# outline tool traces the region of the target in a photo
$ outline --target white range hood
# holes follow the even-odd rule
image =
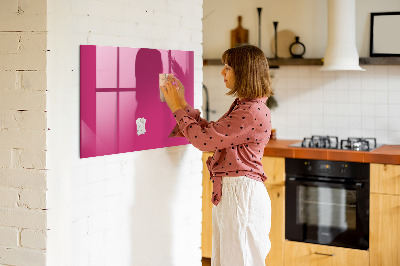
[[[328,41],[323,64],[320,70],[327,71],[354,70],[361,71],[366,71],[359,66],[359,58],[356,46],[356,21],[355,17],[356,13],[355,6],[356,8],[355,0],[328,0]]]

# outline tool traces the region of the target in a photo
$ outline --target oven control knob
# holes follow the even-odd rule
[[[305,166],[307,171],[311,171],[312,169],[311,162],[305,162]]]
[[[345,173],[347,168],[347,164],[342,164],[340,171],[341,174],[344,174]]]

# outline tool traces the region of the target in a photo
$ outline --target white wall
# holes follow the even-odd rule
[[[242,26],[249,30],[249,44],[258,45],[258,7],[262,7],[261,18],[261,47],[267,57],[273,56],[274,30],[273,21],[279,21],[277,31],[290,31],[295,35],[300,37],[300,41],[306,46],[306,52],[304,56],[308,58],[320,58],[324,56],[327,39],[327,0],[283,0],[279,1],[269,0],[255,0],[251,1],[231,0],[204,0],[204,16],[203,20],[204,48],[204,58],[220,58],[222,53],[230,46],[230,31],[236,28],[238,24],[237,17],[242,15]],[[357,47],[360,57],[369,57],[370,12],[377,12],[400,11],[400,2],[397,0],[384,0],[380,1],[372,0],[356,0],[356,39]],[[285,42],[287,40],[282,38],[281,41]],[[281,48],[277,48],[279,53]],[[285,37],[290,34],[284,34]]]
[[[48,1],[48,92],[48,169],[48,190],[49,226],[47,265],[87,265],[201,265],[201,192],[202,170],[201,153],[191,146],[181,146],[85,159],[79,159],[79,45],[84,44],[188,50],[195,50],[195,108],[201,107],[202,61],[202,0],[149,0],[145,1],[119,0],[83,0],[57,1]]]
[[[33,4],[29,1],[17,1],[5,0],[0,2],[0,265],[44,265],[46,258],[46,222],[47,218],[46,203],[46,116],[46,0],[38,0]]]
[[[336,72],[321,72],[318,66],[282,66],[278,69],[272,69],[274,91],[279,107],[272,111],[272,124],[277,130],[277,137],[283,139],[300,139],[314,135],[336,135],[340,138],[355,137],[376,137],[380,144],[400,144],[400,66],[389,66],[367,65],[365,72],[342,71]],[[269,32],[263,33],[262,48],[267,56],[273,55],[267,44],[273,36],[272,20],[278,20],[283,29],[290,29],[300,36],[307,48],[306,57],[323,57],[326,45],[326,17],[321,15],[327,12],[326,1],[285,1],[239,2],[215,1],[205,0],[203,25],[204,39],[204,58],[220,58],[223,51],[230,47],[229,31],[236,27],[236,16],[243,15],[243,27],[250,29],[250,43],[257,45],[258,20],[257,7],[261,6],[265,15],[262,19],[264,29],[270,27]],[[357,0],[357,10],[357,47],[361,57],[369,57],[369,12],[400,11],[400,1],[387,0],[378,2],[370,0],[365,1]],[[204,83],[210,92],[210,109],[218,111],[210,116],[210,120],[216,120],[225,112],[234,99],[223,95],[227,92],[220,74],[222,66],[204,66]],[[232,12],[226,7],[233,5]]]
[[[242,15],[242,26],[249,31],[249,43],[258,46],[258,7],[262,7],[261,18],[261,48],[268,58],[273,55],[272,49],[273,45],[274,32],[273,21],[279,21],[277,30],[282,31],[289,30],[299,36],[301,41],[306,45],[308,57],[317,57],[323,49],[327,37],[324,30],[327,26],[326,16],[327,16],[326,1],[316,0],[283,0],[279,1],[267,0],[242,1],[240,0],[204,0],[204,7],[203,29],[204,39],[204,58],[220,58],[222,53],[230,46],[230,31],[236,28],[238,24],[237,17]]]

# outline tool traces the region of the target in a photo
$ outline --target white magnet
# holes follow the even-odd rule
[[[144,118],[139,118],[136,120],[137,130],[137,135],[141,135],[146,133],[145,124],[146,123],[146,119]]]

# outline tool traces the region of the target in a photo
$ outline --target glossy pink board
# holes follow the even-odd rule
[[[136,151],[190,144],[184,137],[167,138],[176,124],[176,122],[166,103],[160,101],[159,74],[173,74],[184,84],[186,101],[193,106],[194,96],[194,51],[165,50],[157,49],[80,45],[80,157],[84,158]],[[145,119],[145,133],[140,133],[136,121],[141,118]]]

